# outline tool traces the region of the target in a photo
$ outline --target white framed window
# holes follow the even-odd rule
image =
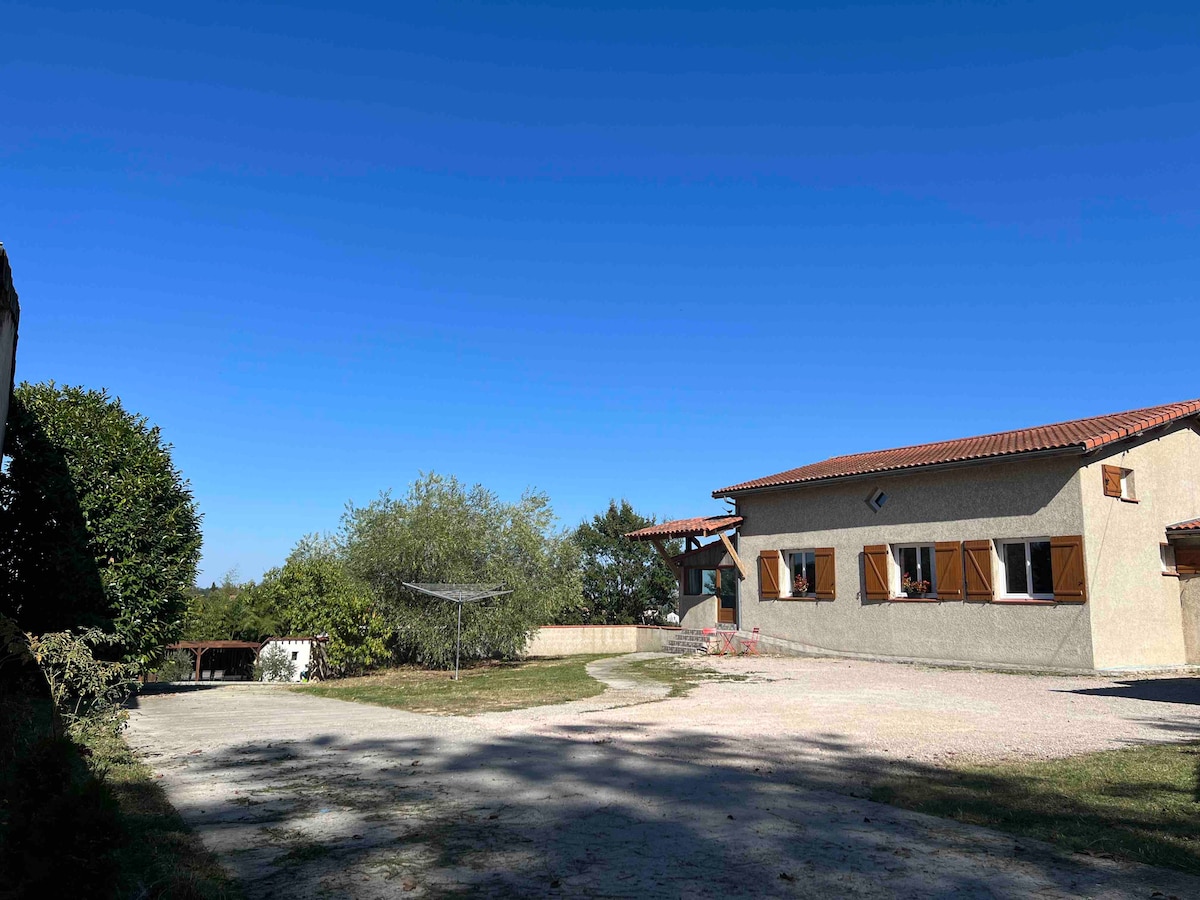
[[[1160,543],[1160,557],[1161,571],[1165,574],[1177,574],[1175,554],[1174,547],[1168,543]]]
[[[868,504],[873,510],[877,512],[881,510],[888,500],[888,494],[881,489],[877,489],[872,494],[868,500]]]
[[[935,548],[933,544],[914,544],[910,545],[896,545],[895,550],[895,560],[899,572],[900,596],[906,597],[915,596],[936,596],[936,563]]]
[[[1120,496],[1121,500],[1134,501],[1137,499],[1136,494],[1134,471],[1131,469],[1121,469],[1120,482]]]
[[[788,595],[795,597],[804,596],[815,596],[816,590],[816,558],[815,549],[786,551],[786,558],[788,563],[789,581],[787,587]]]
[[[1049,538],[1032,538],[1021,540],[1003,540],[998,542],[1003,596],[1015,598],[1042,599],[1054,599],[1050,542]]]

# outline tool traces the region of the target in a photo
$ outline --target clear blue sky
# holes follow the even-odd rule
[[[624,495],[643,511],[672,517],[718,511],[711,489],[840,453],[935,440],[1200,396],[1196,331],[1200,266],[1200,20],[1192,3],[845,4],[592,6],[442,3],[263,6],[216,4],[0,5],[0,238],[8,248],[23,306],[18,378],[105,386],[162,427],[205,515],[204,581],[236,565],[244,578],[280,562],[299,535],[335,527],[344,503],[406,486],[421,469],[451,473],[514,498],[528,485],[547,491],[566,526]]]

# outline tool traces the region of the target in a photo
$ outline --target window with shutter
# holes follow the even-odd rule
[[[815,593],[818,600],[835,600],[835,557],[833,548],[817,548],[815,552],[816,560],[816,584]]]
[[[1055,600],[1063,602],[1086,602],[1085,571],[1082,536],[1068,536],[1052,537],[1050,541],[1053,594]]]
[[[781,596],[780,587],[780,552],[776,550],[765,550],[760,552],[759,559],[759,589],[760,597],[764,599],[777,599]]]
[[[965,597],[964,590],[963,563],[962,548],[960,542],[937,542],[935,546],[936,562],[937,596],[943,600],[961,600]]]
[[[1106,465],[1102,465],[1102,471],[1103,487],[1105,496],[1114,497],[1120,497],[1122,493],[1121,479],[1122,471],[1120,467]]]
[[[974,601],[989,601],[994,599],[993,577],[991,547],[990,541],[984,540],[962,542],[965,578],[966,599]]]
[[[863,548],[864,589],[866,600],[887,600],[890,595],[888,580],[889,562],[888,545],[868,545]]]

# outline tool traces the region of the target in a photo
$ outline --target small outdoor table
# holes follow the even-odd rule
[[[737,655],[737,647],[734,645],[737,638],[737,631],[722,629],[718,629],[718,633],[721,637],[722,643],[720,654],[724,655],[727,653],[733,655]]]

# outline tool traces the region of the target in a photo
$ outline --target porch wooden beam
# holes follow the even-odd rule
[[[722,531],[719,536],[722,543],[734,562],[740,574],[741,578],[745,579],[747,576],[747,570],[743,562],[733,546],[726,533]]]
[[[661,539],[653,539],[651,542],[658,553],[674,574],[678,577],[681,575],[681,566],[672,558],[663,545]]]

